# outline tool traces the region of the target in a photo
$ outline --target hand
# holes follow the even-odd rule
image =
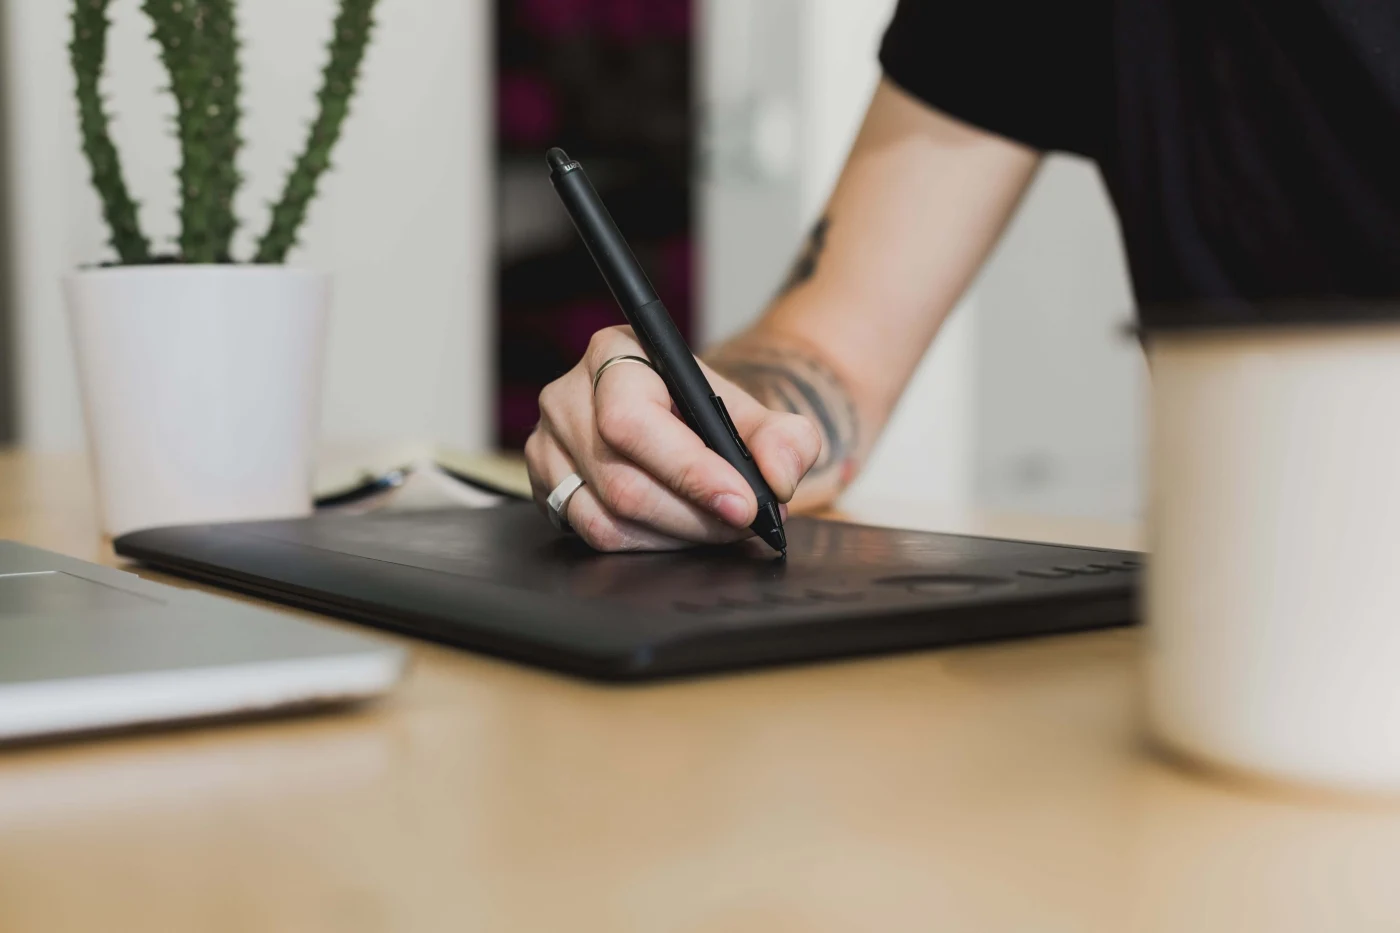
[[[593,392],[593,376],[606,361],[620,355],[645,356],[630,327],[611,327],[595,334],[583,359],[574,369],[545,388],[540,397],[541,420],[524,447],[535,500],[543,510],[547,495],[573,471],[586,481],[570,500],[564,517],[590,546],[603,551],[676,549],[696,544],[732,542],[747,537],[758,508],[754,494],[740,474],[702,441],[675,412],[663,380],[647,366],[624,363],[607,369]],[[786,504],[821,452],[821,437],[815,425],[803,416],[767,409],[741,388],[700,363],[713,389],[723,398],[732,419],[776,497]]]

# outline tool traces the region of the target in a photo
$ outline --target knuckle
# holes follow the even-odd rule
[[[610,327],[594,332],[589,341],[585,356],[589,360],[595,363],[601,361],[601,354],[605,353],[608,345],[615,339],[614,330]]]
[[[600,408],[597,413],[596,423],[599,434],[609,446],[624,450],[631,448],[644,429],[643,421],[638,410],[631,406],[615,404]]]
[[[623,342],[633,339],[631,328],[625,325],[613,325],[595,332],[592,336],[585,354],[585,359],[590,366],[590,370],[594,370],[609,357],[623,351],[618,349]]]
[[[576,531],[590,546],[599,551],[619,551],[623,545],[622,537],[612,519],[602,511],[591,513]]]
[[[813,458],[819,453],[822,442],[820,432],[812,420],[802,415],[781,413],[770,417],[760,429],[761,433],[765,435],[764,443],[789,447],[800,456],[807,458]]]
[[[704,475],[697,461],[692,460],[679,466],[674,477],[674,489],[687,500],[696,501],[705,498],[708,488]]]
[[[646,476],[638,471],[625,469],[612,471],[603,479],[600,497],[610,512],[621,517],[631,519],[643,519],[649,517],[655,506],[655,500]]]
[[[560,390],[558,381],[547,384],[539,393],[538,404],[541,415],[544,419],[554,422],[559,414],[558,407]]]
[[[822,444],[821,434],[815,423],[809,418],[802,416],[794,416],[794,423],[791,429],[795,439],[803,453],[812,458],[819,454]]]
[[[529,466],[534,469],[540,458],[540,446],[543,442],[541,435],[541,426],[537,424],[525,441],[523,452]]]

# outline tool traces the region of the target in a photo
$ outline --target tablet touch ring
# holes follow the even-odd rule
[[[598,369],[593,378],[593,391],[595,395],[602,375],[610,368],[615,365],[629,362],[642,364],[656,371],[654,364],[644,357],[633,355],[619,355],[606,360]]]
[[[571,535],[574,531],[567,520],[566,515],[568,504],[573,495],[584,485],[584,480],[575,472],[568,475],[555,487],[546,500],[548,517],[555,528],[560,531]]]

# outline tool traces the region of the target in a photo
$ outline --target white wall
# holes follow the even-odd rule
[[[894,8],[894,0],[706,0],[704,89],[708,128],[708,172],[703,188],[705,336],[717,340],[743,327],[767,305],[798,249],[802,238],[820,213],[839,174],[879,78],[877,46]],[[968,307],[958,310],[916,373],[880,443],[849,496],[854,499],[905,493],[939,504],[967,505],[973,490],[972,368],[975,330]]]
[[[433,439],[470,449],[484,446],[490,434],[490,133],[488,0],[379,0],[376,32],[366,58],[358,96],[291,263],[333,272],[336,295],[324,406],[323,435],[336,440]],[[77,448],[83,441],[58,281],[67,270],[110,257],[98,207],[79,148],[67,55],[69,3],[58,0],[5,0],[8,43],[4,88],[9,100],[15,281],[22,437],[33,446],[51,449]],[[238,4],[243,48],[245,186],[239,199],[241,255],[265,223],[266,209],[303,139],[335,9],[336,0],[243,0]],[[161,240],[174,234],[176,146],[167,123],[172,110],[140,0],[115,0],[106,87],[118,147],[148,235]]]
[[[1119,520],[1136,519],[1142,507],[1145,370],[1137,341],[1125,332],[1133,317],[1133,299],[1114,212],[1094,164],[1081,159],[1053,155],[1047,159],[976,288],[978,353],[975,369],[975,497],[982,506],[1007,511],[1073,515]]]

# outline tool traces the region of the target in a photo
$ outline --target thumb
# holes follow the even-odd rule
[[[778,499],[785,503],[791,500],[800,482],[816,462],[822,451],[822,438],[815,424],[805,416],[771,410],[754,425],[745,441],[765,479]]]

